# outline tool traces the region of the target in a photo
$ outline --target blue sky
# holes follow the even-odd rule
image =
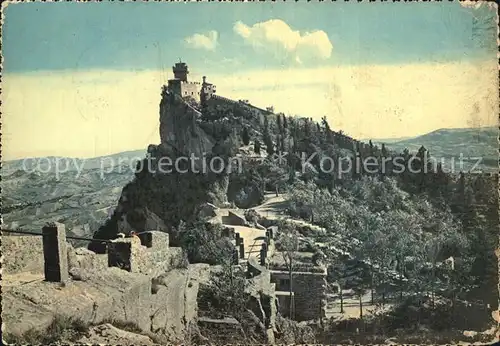
[[[334,47],[330,58],[316,63],[327,64],[389,64],[434,61],[447,61],[482,58],[491,53],[492,46],[485,48],[480,46],[481,38],[473,38],[472,31],[473,20],[470,11],[455,2],[431,3],[358,3],[354,2],[320,3],[152,3],[30,3],[12,4],[6,8],[6,19],[4,37],[5,73],[22,71],[101,68],[124,69],[154,69],[166,64],[168,68],[179,56],[195,65],[208,64],[215,71],[224,69],[220,62],[224,59],[238,60],[245,68],[277,67],[291,63],[265,54],[259,54],[243,42],[233,30],[235,22],[240,21],[249,26],[272,19],[280,19],[297,31],[323,30]],[[196,33],[205,33],[212,30],[218,31],[217,48],[213,51],[201,51],[185,46],[185,38]],[[484,33],[483,41],[488,39]]]
[[[4,7],[2,105],[2,153],[5,159],[51,155],[89,157],[142,148],[152,143],[158,144],[158,108],[161,85],[172,77],[171,66],[180,58],[189,64],[191,80],[199,80],[203,74],[217,86],[217,94],[234,99],[245,99],[260,107],[273,106],[276,111],[319,119],[325,115],[333,128],[357,138],[383,138],[416,136],[441,128],[477,127],[496,124],[499,104],[494,9],[482,5],[478,8],[455,2],[394,3],[390,2],[347,2],[287,2],[218,3],[116,2],[92,3],[61,2],[55,3],[12,3]]]

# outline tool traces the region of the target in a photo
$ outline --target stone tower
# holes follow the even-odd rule
[[[181,61],[177,63],[173,67],[174,78],[182,81],[187,82],[187,77],[188,73],[189,73],[187,64]]]

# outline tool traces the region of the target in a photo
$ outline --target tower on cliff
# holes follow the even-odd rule
[[[187,82],[187,76],[189,73],[187,64],[181,61],[180,61],[174,65],[173,68],[174,78],[179,80],[182,81]]]
[[[184,98],[189,98],[193,99],[197,102],[201,101],[200,100],[200,92],[201,86],[199,82],[188,82],[187,77],[189,73],[188,67],[186,63],[179,61],[172,68],[174,74],[174,78],[168,80],[168,86],[167,90],[172,93],[180,96]]]

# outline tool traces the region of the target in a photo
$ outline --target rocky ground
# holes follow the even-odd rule
[[[72,342],[78,344],[97,344],[120,345],[152,345],[156,344],[151,337],[144,335],[120,329],[109,323],[91,327],[86,333],[75,341],[62,340],[61,344],[68,344]]]

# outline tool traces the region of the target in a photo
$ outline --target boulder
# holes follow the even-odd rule
[[[228,211],[228,216],[226,217],[224,217],[223,222],[226,224],[231,225],[246,226],[249,224],[248,223],[244,216],[240,215],[237,213],[233,211]]]
[[[217,216],[216,210],[217,212],[218,208],[213,204],[211,203],[203,203],[203,204],[199,206],[198,211],[197,213],[200,218],[211,218]]]

